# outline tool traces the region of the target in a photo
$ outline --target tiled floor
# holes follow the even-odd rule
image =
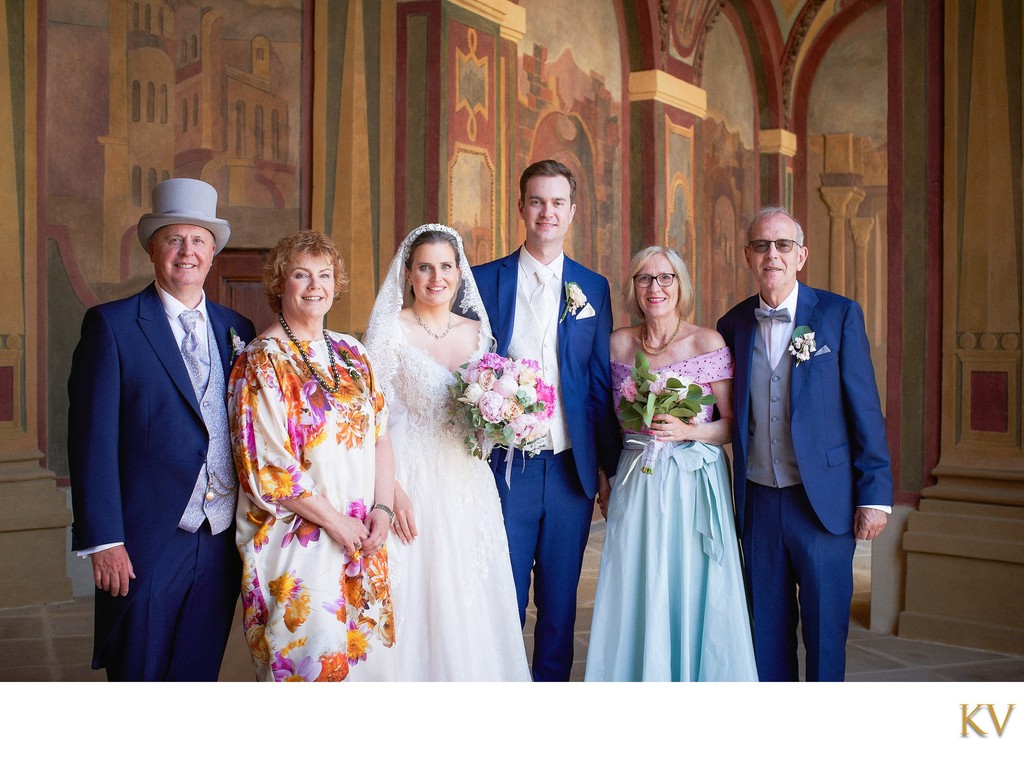
[[[910,682],[1024,681],[1024,657],[901,639],[890,635],[871,632],[867,628],[870,555],[869,544],[861,543],[855,558],[855,595],[851,613],[847,677],[850,681],[873,682],[897,681]],[[13,681],[104,681],[104,673],[89,668],[92,642],[92,596],[88,595],[69,602],[0,610],[0,637],[6,662],[0,680]],[[581,680],[583,676],[604,527],[599,521],[593,528],[585,559],[581,583],[573,680]],[[251,681],[252,671],[239,627],[230,641],[221,676],[221,681]],[[526,648],[532,648],[531,619],[527,623]]]

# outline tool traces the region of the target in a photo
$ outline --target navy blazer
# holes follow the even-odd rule
[[[208,435],[189,377],[154,283],[134,296],[90,308],[84,317],[80,342],[75,349],[69,381],[68,446],[73,507],[72,550],[77,550],[123,541],[138,579],[131,584],[134,591],[159,564],[169,536],[175,532],[207,453]],[[233,356],[231,329],[246,343],[254,338],[253,324],[240,314],[207,300],[207,312],[227,380]],[[131,590],[126,598],[98,594],[96,646],[97,653],[121,611],[134,597]]]
[[[557,314],[560,318],[566,306],[565,283],[577,282],[595,313],[593,317],[578,319],[579,314],[567,314],[557,327],[560,382],[558,391],[564,411],[577,472],[584,490],[590,498],[597,493],[599,467],[610,476],[614,474],[621,449],[621,440],[612,405],[610,383],[610,336],[612,321],[609,284],[606,278],[565,256],[562,277],[563,285]],[[500,355],[506,355],[513,334],[519,266],[520,249],[505,257],[473,267],[473,273],[487,311]]]
[[[842,534],[851,530],[857,505],[892,505],[893,488],[886,434],[862,311],[858,303],[833,293],[800,284],[794,324],[807,326],[815,335],[817,350],[808,361],[792,367],[790,387],[791,432],[800,475],[809,500],[822,525],[831,533]],[[753,310],[760,305],[756,294],[732,308],[717,324],[735,360],[733,446],[735,504],[739,532],[742,536],[746,512],[746,469],[749,435],[750,392],[750,368],[758,323]]]

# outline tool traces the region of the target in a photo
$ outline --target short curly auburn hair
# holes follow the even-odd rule
[[[342,255],[331,238],[320,232],[309,230],[303,230],[281,239],[265,258],[263,266],[262,280],[271,310],[275,313],[281,312],[281,296],[283,284],[296,257],[304,254],[325,259],[333,265],[335,284],[335,301],[339,298],[342,291],[346,289],[349,282]]]

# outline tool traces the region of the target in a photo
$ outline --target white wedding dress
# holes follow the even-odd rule
[[[395,312],[392,320],[381,314],[395,309],[393,292],[388,295],[383,284],[366,336],[367,350],[389,404],[389,428],[394,446],[396,478],[412,502],[418,537],[407,546],[392,531],[387,542],[395,627],[395,646],[377,651],[351,670],[354,680],[447,681],[522,681],[530,679],[498,492],[489,465],[469,454],[464,444],[465,429],[448,423],[454,375],[426,352],[410,345]],[[481,356],[491,343],[491,332],[484,317],[476,352],[465,360]],[[395,279],[404,273],[403,251],[416,229],[396,255]],[[468,273],[471,293],[477,292],[467,265],[462,267],[464,279]]]

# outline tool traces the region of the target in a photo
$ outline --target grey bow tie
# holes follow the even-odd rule
[[[788,308],[774,309],[769,309],[755,308],[754,312],[755,316],[759,322],[769,321],[773,319],[784,322],[791,322],[792,319]]]

